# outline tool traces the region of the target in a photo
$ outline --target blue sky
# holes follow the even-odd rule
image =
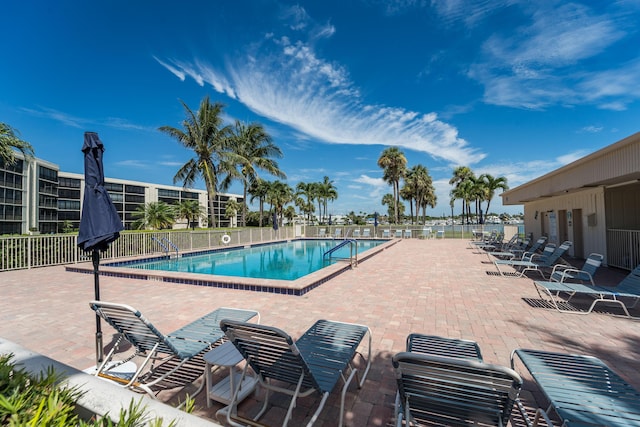
[[[121,1],[29,1],[5,3],[0,34],[0,120],[13,126],[34,146],[37,156],[59,165],[62,171],[82,173],[83,131],[97,131],[105,145],[106,176],[171,185],[176,171],[192,154],[157,129],[162,125],[179,126],[184,116],[180,100],[196,110],[204,95],[225,105],[225,119],[262,123],[285,154],[279,163],[290,185],[331,178],[340,196],[328,209],[334,214],[382,211],[381,197],[392,190],[383,180],[376,161],[386,146],[398,146],[408,158],[408,167],[420,163],[428,168],[437,190],[438,206],[426,213],[437,216],[449,213],[449,180],[456,165],[470,166],[474,172],[506,177],[512,188],[637,132],[640,109],[640,2],[636,0],[601,2],[449,0],[332,0],[292,2],[265,0]],[[522,213],[522,206],[504,207],[496,196],[491,211]],[[230,190],[242,193],[238,184]]]

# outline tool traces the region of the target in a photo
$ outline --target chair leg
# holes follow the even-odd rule
[[[304,373],[301,373],[300,377],[295,390],[291,398],[291,401],[282,427],[286,427],[292,415],[293,408],[296,408],[297,398],[300,392],[300,391],[304,377]],[[314,419],[307,425],[311,426],[315,420]],[[316,413],[314,417],[318,414]]]

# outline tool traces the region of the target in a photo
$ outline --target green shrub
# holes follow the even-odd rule
[[[44,373],[34,376],[16,367],[12,361],[13,355],[0,355],[0,426],[23,427],[31,426],[44,427],[65,427],[69,426],[92,427],[135,427],[150,426],[159,427],[163,426],[162,419],[150,419],[146,414],[146,407],[142,405],[142,400],[136,402],[132,399],[128,408],[120,410],[119,419],[115,424],[107,415],[98,419],[86,420],[80,419],[75,410],[77,400],[82,396],[82,392],[75,388],[66,388],[59,385],[61,378],[51,367]],[[190,412],[193,408],[193,399],[188,397],[185,403]],[[169,426],[174,426],[176,422],[171,422]]]

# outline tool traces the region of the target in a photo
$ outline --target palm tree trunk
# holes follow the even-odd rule
[[[242,219],[242,223],[243,227],[246,227],[246,220],[247,202],[246,204],[247,198],[247,189],[246,180],[243,187],[243,204]]]

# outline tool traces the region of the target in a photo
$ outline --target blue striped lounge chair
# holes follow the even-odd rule
[[[559,353],[539,350],[517,349],[511,354],[511,368],[515,368],[517,358],[531,376],[549,404],[547,410],[538,409],[534,424],[542,414],[549,425],[560,425],[568,427],[605,426],[640,426],[640,393],[601,360],[587,355]],[[551,417],[555,418],[555,424],[550,422]]]
[[[346,390],[355,377],[359,389],[363,385],[371,364],[371,332],[367,326],[326,320],[319,320],[306,331],[299,339],[294,341],[286,332],[274,327],[222,319],[221,326],[227,337],[235,346],[247,362],[242,374],[240,384],[251,367],[257,376],[260,386],[267,390],[264,404],[253,420],[248,420],[238,414],[235,396],[225,413],[229,424],[236,425],[250,424],[255,426],[267,409],[270,391],[280,392],[292,397],[282,425],[287,425],[291,418],[299,397],[305,397],[317,392],[322,397],[315,412],[306,426],[312,425],[320,414],[330,394],[339,381],[343,381],[338,425],[342,426]],[[358,370],[353,362],[358,355],[362,359],[364,370],[360,379]],[[367,358],[358,350],[362,342],[368,335]],[[293,387],[282,387],[283,383]],[[272,384],[276,380],[280,385]]]
[[[499,266],[507,265],[514,268],[519,271],[518,276],[523,278],[528,271],[539,273],[542,276],[543,280],[546,279],[544,272],[546,270],[551,270],[554,266],[568,250],[572,246],[572,242],[566,241],[559,246],[554,248],[550,253],[551,245],[547,245],[542,255],[538,256],[534,254],[527,260],[495,260],[494,263],[501,275],[504,275]]]
[[[632,317],[628,310],[630,308],[634,308],[640,300],[640,264],[615,286],[610,286],[563,282],[547,281],[534,281],[534,285],[541,298],[548,297],[550,302],[558,311],[577,314],[587,314],[591,313],[597,304],[614,305],[619,305],[628,317]],[[560,298],[561,294],[569,295],[565,302],[570,303],[572,298],[576,296],[584,296],[592,298],[593,302],[587,310],[583,311],[578,310],[571,306],[567,307]]]
[[[91,301],[90,306],[98,316],[109,324],[119,333],[119,337],[112,349],[97,368],[94,375],[112,380],[134,391],[147,393],[153,397],[158,391],[189,386],[205,373],[204,353],[221,343],[224,336],[219,324],[222,319],[234,319],[247,321],[260,315],[257,311],[232,308],[219,308],[183,327],[166,335],[161,332],[137,310],[128,305],[101,301]],[[138,356],[143,360],[135,373],[128,378],[109,371]],[[123,340],[131,344],[134,353],[115,354]],[[197,394],[205,387],[203,381],[192,397]]]

